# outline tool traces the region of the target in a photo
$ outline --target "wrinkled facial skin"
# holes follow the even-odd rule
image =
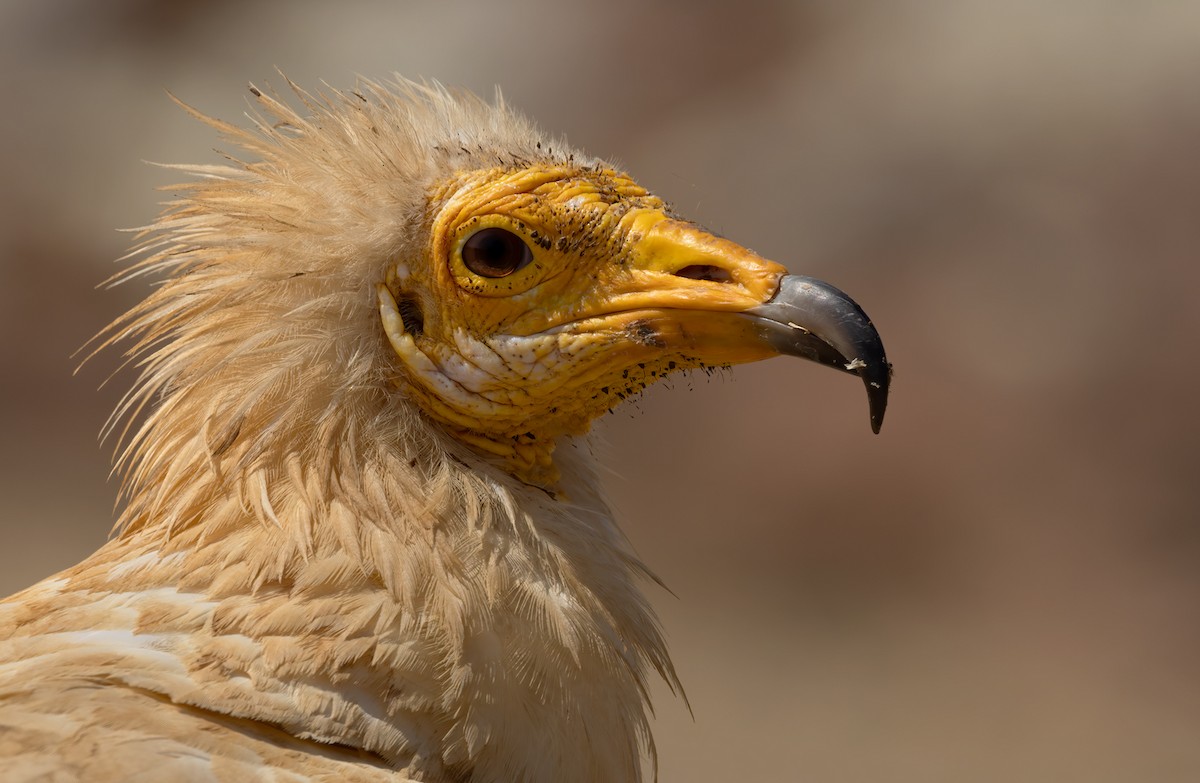
[[[541,486],[554,481],[550,453],[554,437],[585,432],[593,419],[672,370],[752,361],[775,355],[736,314],[769,300],[786,269],[673,216],[665,204],[623,175],[605,168],[547,167],[467,173],[436,193],[428,259],[398,261],[379,290],[384,329],[406,369],[404,380],[426,411],[462,440],[503,459],[518,477]],[[510,274],[494,278],[472,270],[464,259],[464,244],[480,230],[503,229],[523,239],[533,258]]]

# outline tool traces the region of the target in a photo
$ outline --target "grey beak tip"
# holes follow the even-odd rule
[[[871,427],[874,434],[880,433],[886,407],[893,366],[887,361],[880,335],[861,307],[842,291],[822,281],[798,275],[787,275],[780,281],[780,287],[773,300],[746,312],[758,319],[765,338],[781,353],[802,357],[861,376],[867,392]]]

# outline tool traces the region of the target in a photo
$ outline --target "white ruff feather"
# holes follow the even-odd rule
[[[426,421],[393,382],[399,370],[379,324],[374,285],[426,241],[428,189],[456,171],[510,162],[580,159],[502,106],[406,82],[321,98],[298,92],[304,115],[255,90],[263,115],[252,132],[204,118],[258,162],[176,167],[195,176],[146,235],[128,274],[166,277],[159,288],[111,329],[104,344],[126,341],[143,374],[113,419],[132,422],[119,460],[127,502],[115,540],[81,564],[0,604],[0,756],[12,778],[248,780],[277,769],[281,779],[394,780],[397,769],[420,781],[599,781],[640,779],[643,754],[654,755],[645,711],[648,672],[677,684],[655,621],[636,585],[647,574],[624,541],[600,495],[586,442],[559,445],[565,503],[488,466]]]

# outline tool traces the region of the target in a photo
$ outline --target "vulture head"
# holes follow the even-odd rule
[[[647,721],[648,671],[677,685],[659,628],[638,587],[649,574],[620,535],[598,487],[586,434],[595,419],[669,373],[791,354],[858,376],[866,387],[872,429],[882,422],[891,372],[879,336],[858,304],[829,284],[798,275],[688,221],[617,168],[545,136],[503,104],[403,81],[318,96],[293,88],[301,108],[252,87],[258,113],[250,130],[200,115],[235,150],[225,165],[175,166],[191,176],[143,238],[128,276],[154,275],[162,281],[142,303],[112,326],[103,343],[123,342],[142,373],[112,422],[126,425],[120,459],[126,502],[115,538],[88,561],[17,597],[19,636],[53,672],[49,635],[71,633],[71,669],[151,694],[146,711],[166,703],[260,725],[312,746],[310,771],[349,748],[362,755],[343,762],[373,765],[423,781],[638,780],[644,753],[654,754]],[[146,727],[214,759],[221,751],[197,744],[195,728],[171,732],[161,720]]]

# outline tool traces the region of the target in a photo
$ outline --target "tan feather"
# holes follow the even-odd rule
[[[197,780],[636,781],[655,752],[648,721],[650,677],[681,691],[657,622],[638,586],[652,575],[630,550],[601,494],[586,431],[589,420],[672,369],[761,358],[782,350],[753,313],[787,287],[782,268],[675,218],[667,206],[609,167],[543,135],[510,109],[432,85],[400,81],[314,96],[292,86],[304,115],[271,93],[251,88],[260,113],[249,131],[183,108],[218,131],[248,161],[168,168],[192,175],[142,236],[120,281],[148,274],[163,282],[98,339],[98,350],[120,343],[141,374],[108,425],[123,435],[117,463],[125,501],[115,538],[84,562],[0,603],[0,755],[7,780]],[[476,223],[517,236],[528,272],[494,278],[457,267]],[[810,329],[795,330],[796,354],[862,369],[874,405],[886,391],[886,363],[876,335],[864,362],[845,349],[841,325],[823,345]]]
[[[120,451],[126,501],[117,539],[80,565],[2,605],[0,711],[9,727],[0,746],[22,778],[129,780],[142,773],[168,779],[249,780],[246,764],[287,770],[296,779],[375,779],[381,769],[409,770],[421,780],[637,779],[640,744],[650,747],[643,702],[645,666],[676,682],[654,619],[633,585],[643,568],[628,550],[593,484],[586,458],[570,466],[571,509],[493,469],[430,426],[401,396],[383,391],[396,373],[377,327],[374,285],[384,264],[428,229],[425,185],[447,171],[504,158],[551,161],[581,158],[560,142],[548,142],[512,111],[436,87],[400,82],[387,86],[364,82],[356,92],[315,97],[299,91],[307,119],[268,93],[254,90],[262,115],[251,132],[190,111],[258,161],[224,166],[175,166],[198,180],[170,188],[179,194],[143,237],[134,264],[119,279],[151,274],[166,281],[109,330],[100,347],[124,341],[142,373],[110,425],[148,411]],[[103,767],[93,763],[108,742],[129,743]],[[579,677],[584,669],[604,673],[590,686]],[[506,638],[530,643],[506,650]]]

